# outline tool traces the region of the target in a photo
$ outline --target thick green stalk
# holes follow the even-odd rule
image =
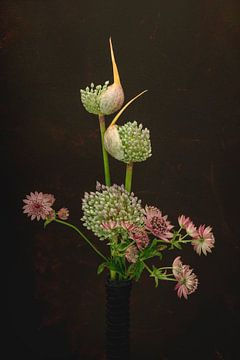
[[[131,190],[132,182],[133,166],[133,162],[129,162],[126,166],[126,170],[125,183],[125,188],[130,194]]]
[[[105,184],[108,186],[112,185],[111,184],[110,172],[109,165],[108,154],[104,146],[104,136],[106,128],[105,127],[105,120],[104,115],[99,115],[99,121],[101,136],[102,151],[103,157],[104,170],[105,178]]]
[[[96,253],[106,261],[107,261],[107,258],[98,250],[84,234],[75,226],[74,225],[64,221],[63,220],[55,219],[54,221],[58,223],[60,223],[69,227],[73,229],[88,243]]]
[[[116,278],[116,271],[112,270],[110,270],[110,278],[111,280],[115,280]]]

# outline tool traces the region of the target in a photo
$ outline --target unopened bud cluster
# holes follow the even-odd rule
[[[86,110],[90,113],[97,115],[101,114],[100,106],[100,102],[101,96],[106,91],[108,87],[109,81],[106,81],[104,85],[97,85],[94,89],[94,83],[91,83],[90,87],[86,87],[85,91],[82,89],[80,90],[81,98],[82,103]]]
[[[82,203],[83,217],[82,216],[83,225],[93,232],[97,236],[102,240],[108,238],[111,232],[102,226],[103,223],[113,221],[118,223],[127,222],[140,227],[143,223],[143,210],[141,206],[141,202],[133,193],[129,194],[125,189],[123,185],[119,186],[115,184],[109,187],[98,183],[96,192],[85,193]]]
[[[94,89],[94,83],[91,83],[90,87],[88,87],[84,90],[80,89],[81,96],[81,100],[86,110],[90,113],[97,115],[109,115],[115,112],[120,109],[124,101],[124,95],[122,87],[120,84],[113,84],[109,86],[109,81],[106,81],[104,85],[97,85]]]
[[[109,127],[106,131],[104,141],[106,150],[115,158],[122,161],[126,163],[133,162],[139,162],[144,161],[151,156],[151,149],[150,134],[147,128],[143,129],[142,124],[138,125],[136,121],[132,122],[128,122],[122,126],[113,125]]]

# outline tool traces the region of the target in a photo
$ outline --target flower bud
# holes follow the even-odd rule
[[[101,114],[108,115],[109,115],[117,111],[122,107],[124,100],[124,93],[121,84],[114,83],[108,87],[106,91],[102,93],[99,99],[99,107]]]
[[[105,133],[104,138],[104,144],[106,149],[108,153],[118,160],[122,161],[126,163],[133,162],[139,162],[144,161],[151,156],[151,149],[150,134],[147,128],[143,129],[142,124],[138,125],[136,121],[132,122],[128,122],[122,126],[115,125],[109,126]]]
[[[94,90],[94,84],[92,83],[90,87],[88,87],[84,90],[80,89],[81,99],[83,105],[87,111],[96,115],[109,115],[119,110],[122,106],[124,102],[124,93],[121,84],[117,66],[115,60],[111,39],[109,39],[110,45],[111,57],[112,63],[114,83],[108,87],[109,82],[107,80],[103,86],[99,85],[98,84]]]
[[[114,126],[109,126],[105,133],[104,138],[104,144],[105,148],[109,154],[113,157],[118,160],[123,161],[124,157],[124,152],[122,142],[119,135],[118,126],[116,125],[112,125]]]

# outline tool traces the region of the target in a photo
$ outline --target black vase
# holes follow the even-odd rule
[[[128,280],[117,280],[111,281],[109,278],[106,282],[106,360],[130,360],[130,352],[129,329],[129,303],[132,284],[132,281]]]

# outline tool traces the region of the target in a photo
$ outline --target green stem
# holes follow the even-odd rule
[[[69,227],[73,229],[88,243],[96,253],[106,261],[107,261],[107,258],[98,250],[84,234],[75,226],[74,225],[64,221],[63,220],[55,219],[54,221],[58,223],[60,223]]]
[[[111,280],[115,280],[116,278],[116,271],[112,270],[110,270],[110,278]]]
[[[132,181],[133,167],[133,162],[129,162],[126,166],[126,170],[125,183],[125,188],[130,194],[131,190]]]
[[[174,282],[178,281],[174,278],[169,278],[165,277],[167,278],[161,278],[161,280],[170,281],[174,281]]]
[[[142,260],[142,262],[149,273],[152,274],[152,271],[151,270],[146,263]]]
[[[104,115],[99,115],[99,121],[101,136],[101,140],[103,159],[104,168],[105,180],[105,184],[108,186],[112,185],[111,184],[110,171],[109,167],[109,163],[108,154],[104,146],[104,136],[106,128],[105,127],[105,120]]]

